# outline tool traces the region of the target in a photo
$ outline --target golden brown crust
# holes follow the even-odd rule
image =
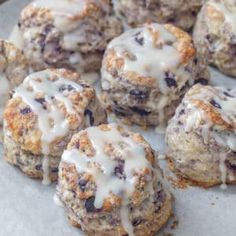
[[[15,97],[10,100],[6,106],[4,114],[4,119],[6,122],[7,128],[12,134],[14,141],[20,144],[22,149],[29,151],[35,154],[41,154],[41,132],[38,126],[38,119],[37,115],[33,112],[26,114],[22,114],[20,110],[29,106],[19,97]],[[62,112],[67,119],[69,123],[69,128],[72,130],[76,129],[81,123],[83,121],[84,111],[88,104],[95,96],[95,91],[91,86],[87,86],[83,88],[82,92],[71,93],[68,97],[72,103],[76,112],[72,114],[67,111],[65,105],[61,102],[57,100],[57,105],[58,109]],[[49,79],[52,80],[61,76],[62,77],[79,83],[80,75],[77,73],[62,69],[49,69],[48,71]],[[55,145],[61,141],[65,137],[57,137],[51,145]],[[85,84],[82,80],[80,83]]]
[[[178,169],[176,168],[175,167],[174,161],[169,158],[167,158],[168,162],[168,166],[171,171],[176,174],[176,176],[186,183],[188,185],[192,186],[196,186],[204,188],[208,188],[216,186],[222,184],[222,181],[218,180],[207,181],[203,181],[199,179],[199,180],[191,178],[192,177],[188,175],[188,176],[186,175]],[[227,184],[236,184],[236,180],[231,181],[227,180],[226,183]]]
[[[117,54],[114,48],[108,48],[106,52],[104,57],[103,66],[107,71],[113,75],[115,73],[119,73],[119,77],[123,78],[129,81],[131,84],[136,85],[148,87],[152,87],[156,81],[156,78],[151,77],[143,76],[134,71],[125,71],[123,70],[125,62],[125,57],[130,57],[129,53],[123,53],[123,57]],[[180,55],[181,61],[179,66],[182,66],[188,63],[193,59],[196,54],[196,51],[193,44],[191,36],[187,33],[176,27],[170,24],[167,24],[163,26],[172,34],[176,37],[177,41],[173,46],[178,51]],[[146,25],[153,38],[153,45],[158,44],[159,36],[159,32],[155,30],[147,24]]]
[[[166,224],[173,213],[172,210],[172,200],[171,198],[167,198],[163,204],[159,211],[159,215],[158,213],[153,220],[152,225],[148,225],[148,227],[143,226],[139,226],[137,231],[135,233],[136,236],[152,236],[154,235]],[[121,236],[126,235],[127,233],[123,228],[122,226],[117,226],[112,230],[104,232],[105,231],[96,231],[96,236],[114,236],[112,235]],[[70,217],[68,217],[70,224],[75,227],[80,228],[82,227]],[[91,232],[85,231],[86,235],[93,236],[94,236],[94,232]]]
[[[26,6],[21,13],[21,19],[24,20],[29,19],[33,17],[33,18],[35,22],[39,22],[42,24],[46,23],[53,22],[53,18],[54,10],[56,13],[56,7],[55,9],[51,9],[46,7],[43,7],[39,6],[33,2]],[[109,0],[96,1],[92,0],[84,0],[85,5],[83,9],[82,9],[77,13],[76,13],[69,15],[68,12],[65,12],[65,16],[69,18],[67,19],[72,22],[75,21],[75,22],[97,13],[97,12],[102,10],[105,6],[109,7]]]
[[[164,27],[177,38],[178,43],[177,44],[177,50],[180,54],[181,55],[182,63],[185,64],[189,62],[196,54],[196,50],[194,47],[192,39],[190,35],[179,28],[176,27],[170,24],[168,24],[164,25]]]
[[[87,135],[86,129],[85,131],[82,131],[75,135],[73,137],[67,148],[69,150],[76,148],[80,150],[85,154],[84,158],[93,158],[96,151],[93,146]],[[62,161],[62,176],[67,179],[70,184],[74,190],[78,189],[77,184],[78,176],[81,175],[93,185],[95,185],[95,180],[93,176],[89,174],[85,173],[78,173],[74,164],[70,164]],[[125,137],[129,136],[133,141],[139,144],[144,147],[146,154],[146,158],[153,167],[154,163],[154,153],[150,146],[144,139],[141,135],[125,130],[122,126],[118,126],[117,130],[118,129],[121,133]],[[135,173],[140,181],[137,181],[136,186],[136,190],[133,194],[131,198],[134,205],[140,204],[141,198],[140,192],[139,190],[144,188],[145,185],[148,184],[145,180],[145,176],[150,176],[152,169],[144,168],[141,172],[141,170],[137,173]],[[102,209],[105,211],[111,211],[115,207],[120,207],[122,202],[121,198],[111,193],[104,201]],[[87,191],[79,191],[77,194],[80,199],[87,199],[95,194],[91,190]],[[113,147],[111,144],[106,144],[105,151],[108,156],[111,156],[115,155]],[[108,124],[104,124],[98,127],[105,132],[107,132],[113,128]]]
[[[5,40],[0,39],[0,73],[5,73],[10,83],[11,87],[11,89],[21,83],[28,72],[28,64],[26,59],[22,52],[18,49],[11,43]]]
[[[218,100],[222,100],[222,99],[219,94],[219,92],[216,88],[209,86],[203,86],[199,84],[198,84],[193,87],[189,91],[186,95],[186,99],[201,111],[205,113],[204,114],[208,120],[209,122],[221,127],[226,130],[232,131],[236,129],[236,122],[234,121],[231,123],[225,120],[221,113],[219,109],[213,106],[210,102],[216,98],[218,98]],[[197,99],[193,97],[196,96],[194,95],[199,96],[199,94],[205,95],[205,97],[201,99]]]

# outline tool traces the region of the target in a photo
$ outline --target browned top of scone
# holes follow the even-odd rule
[[[0,39],[0,74],[4,74],[9,81],[12,88],[20,84],[26,76],[28,73],[28,68],[27,61],[22,52],[18,49],[11,43],[7,41]]]
[[[198,84],[191,88],[184,98],[183,102],[189,104],[187,105],[192,105],[196,108],[203,114],[202,119],[206,119],[207,123],[219,126],[223,129],[232,130],[230,131],[236,130],[236,90],[226,89],[222,87],[205,86]]]
[[[6,128],[11,134],[14,141],[21,145],[21,149],[37,154],[42,154],[42,141],[43,131],[42,122],[49,126],[48,135],[54,135],[51,133],[55,132],[55,135],[49,140],[49,146],[53,149],[58,146],[62,146],[63,142],[70,141],[65,139],[70,131],[75,130],[83,124],[84,120],[84,112],[91,100],[95,97],[95,90],[81,80],[78,73],[73,72],[63,69],[49,69],[44,71],[33,73],[27,77],[21,85],[14,90],[13,98],[7,103],[4,114],[4,120]],[[60,132],[63,128],[63,123],[65,132]]]
[[[220,34],[225,34],[223,30],[222,31],[222,27],[227,27],[227,28],[231,27],[232,29],[234,28],[235,20],[236,7],[235,2],[234,0],[223,0],[225,1],[219,0],[211,0],[206,2],[203,8],[203,15],[211,26],[209,29],[210,32],[217,34],[222,33]]]
[[[146,24],[142,27],[127,31],[122,35],[116,38],[108,45],[103,62],[103,68],[116,77],[128,80],[131,84],[152,87],[157,80],[162,80],[161,75],[167,71],[174,72],[191,62],[196,54],[196,52],[190,35],[178,28],[170,24],[162,25],[153,23],[149,24]]]
[[[122,193],[127,194],[127,189],[134,189],[129,193],[129,197],[135,205],[139,205],[142,201],[145,195],[150,193],[145,192],[144,187],[148,185],[152,181],[154,161],[154,153],[150,146],[141,135],[128,131],[124,127],[114,124],[108,124],[89,128],[74,135],[62,157],[61,172],[61,178],[65,178],[70,183],[70,187],[77,192],[77,196],[81,199],[87,199],[93,197],[101,199],[101,187],[103,188],[104,196],[101,209],[105,211],[110,211],[115,208],[121,206],[123,199]],[[86,183],[83,188],[79,188],[78,181]],[[132,185],[127,184],[132,182]]]
[[[68,24],[72,25],[76,23],[85,18],[95,14],[101,11],[109,11],[109,7],[110,1],[108,0],[103,0],[99,1],[93,0],[74,0],[70,1],[66,0],[60,0],[56,2],[40,0],[35,0],[24,8],[21,13],[21,20],[25,26],[35,25],[36,26],[43,24],[49,24],[54,22],[58,18],[68,21]],[[69,29],[65,29],[65,31]]]

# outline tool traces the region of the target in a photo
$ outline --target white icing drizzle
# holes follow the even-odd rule
[[[221,87],[212,87],[209,89],[202,87],[200,91],[191,95],[191,99],[203,101],[206,104],[214,106],[214,108],[220,115],[223,120],[233,125],[234,131],[229,132],[225,131],[221,132],[210,128],[214,127],[214,123],[210,120],[207,121],[207,123],[201,124],[201,121],[204,119],[205,115],[204,111],[198,108],[187,101],[188,97],[183,101],[187,103],[187,110],[191,110],[191,114],[187,116],[185,127],[185,131],[188,132],[201,126],[201,135],[203,138],[205,144],[208,144],[212,137],[217,144],[223,148],[233,150],[231,151],[236,151],[236,127],[235,123],[236,111],[236,90],[227,90]],[[221,188],[224,189],[226,188],[227,172],[227,168],[225,162],[227,157],[227,153],[219,153],[219,169],[221,174],[221,178],[222,184]]]
[[[91,127],[86,130],[89,139],[95,151],[95,155],[91,157],[86,156],[81,150],[74,149],[65,151],[62,157],[62,161],[75,164],[75,165],[79,173],[83,172],[90,173],[94,178],[97,188],[94,204],[96,208],[101,208],[105,199],[112,193],[118,196],[122,197],[121,217],[121,221],[124,228],[129,234],[131,236],[133,235],[133,227],[129,218],[129,211],[127,207],[130,198],[134,190],[135,186],[134,187],[135,179],[134,172],[142,170],[145,168],[152,169],[151,165],[146,158],[144,148],[129,137],[123,137],[118,130],[116,124],[110,124],[111,130],[107,131],[103,131],[98,127]],[[105,148],[108,144],[113,146],[115,153],[119,155],[121,160],[125,160],[124,167],[125,179],[121,179],[114,175],[114,170],[117,165],[117,161],[108,156],[105,151]],[[100,168],[96,167],[98,164]]]
[[[16,25],[15,25],[9,37],[9,41],[15,45],[18,49],[22,50],[23,48],[23,36],[21,31],[20,31],[18,26]]]
[[[211,90],[206,90],[202,87],[200,92],[191,95],[191,99],[199,100],[207,104],[213,101],[216,105],[214,106],[221,106],[218,108],[214,107],[220,115],[222,119],[226,122],[235,126],[236,106],[236,90],[231,90],[229,91],[221,87],[212,87]],[[187,118],[185,129],[188,132],[193,129],[198,127],[201,125],[202,127],[202,134],[204,138],[205,144],[209,139],[209,132],[213,135],[217,143],[225,147],[228,147],[234,151],[236,151],[236,132],[230,133],[219,133],[215,131],[210,131],[210,128],[214,125],[209,119],[208,123],[203,126],[201,124],[202,119],[205,115],[204,111],[199,109],[195,106],[193,106],[191,102],[187,102],[187,106],[191,109],[191,114]],[[228,96],[224,93],[228,93]],[[186,99],[183,100],[186,101]]]
[[[236,34],[236,5],[235,1],[231,0],[221,0],[217,1],[213,0],[214,1],[209,1],[208,5],[209,4],[216,8],[216,9],[224,14],[225,20],[231,27],[234,33]]]
[[[10,86],[9,82],[5,75],[6,74],[0,73],[0,99],[1,97],[0,102],[0,127],[3,123],[3,112],[6,102],[8,99],[9,94]]]
[[[179,66],[181,62],[181,56],[179,52],[174,47],[168,44],[173,44],[177,42],[177,39],[161,25],[157,24],[151,24],[141,28],[132,29],[125,32],[125,33],[111,41],[107,48],[114,48],[118,56],[124,57],[125,53],[131,56],[125,56],[124,71],[133,71],[137,73],[142,76],[156,78],[157,82],[163,93],[167,93],[169,91],[167,86],[164,81],[165,75],[165,71],[172,70],[176,70],[178,74],[183,75],[184,71]],[[159,33],[158,36],[159,37],[158,42],[159,45],[154,45],[158,43],[154,41],[150,29]],[[137,42],[139,39],[140,43]]]
[[[57,194],[55,193],[53,197],[53,200],[55,204],[56,205],[60,207],[63,207],[63,203],[62,202],[59,198]]]
[[[221,173],[221,181],[222,183],[220,187],[223,189],[226,189],[227,187],[226,181],[227,179],[227,168],[225,163],[226,157],[227,159],[227,154],[224,153],[220,153],[220,160],[219,169]]]
[[[48,79],[50,75],[50,70],[45,70],[45,71],[34,73],[29,76],[24,80],[23,84],[16,88],[15,92],[13,97],[20,97],[31,109],[38,117],[38,126],[41,132],[41,140],[42,152],[44,155],[42,166],[44,175],[43,178],[43,184],[49,184],[50,182],[49,174],[50,172],[49,168],[50,164],[49,156],[50,152],[50,145],[55,139],[59,137],[63,137],[68,132],[69,126],[68,121],[55,103],[55,101],[61,102],[66,108],[68,113],[74,113],[73,105],[68,96],[68,91],[60,92],[59,89],[62,86],[66,86],[70,85],[77,91],[82,91],[83,88],[75,82],[67,80],[61,77],[60,77],[53,81]],[[36,101],[37,95],[43,95],[46,103],[47,103],[47,110],[40,103]]]
[[[51,10],[54,18],[54,23],[57,28],[63,32],[67,32],[76,28],[78,23],[79,18],[79,16],[77,21],[75,18],[76,15],[80,15],[85,9],[86,5],[86,1],[84,0],[57,0],[56,3],[54,1],[50,0],[37,0],[32,3],[34,7],[39,8],[46,8]]]

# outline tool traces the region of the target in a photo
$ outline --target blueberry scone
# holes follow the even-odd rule
[[[134,27],[147,22],[171,23],[177,26],[186,30],[190,30],[194,24],[198,13],[202,5],[205,0],[179,0],[177,1],[169,0],[113,0],[114,8],[117,14],[125,24]]]
[[[194,31],[194,41],[200,53],[208,59],[209,63],[217,67],[219,70],[228,75],[236,77],[236,60],[235,56],[236,52],[236,4],[235,0],[211,0],[206,2],[201,11],[198,17],[196,25]]]
[[[170,167],[178,174],[194,183],[205,187],[209,187],[221,183],[224,188],[226,183],[236,183],[236,95],[236,90],[232,90],[218,87],[195,85],[186,95],[177,110],[175,116],[171,119],[167,128],[166,136],[166,140],[168,147],[168,157],[170,161]]]
[[[62,156],[62,160],[59,167],[59,178],[57,190],[57,194],[64,206],[70,221],[73,225],[81,228],[87,235],[106,236],[122,236],[126,235],[133,236],[150,236],[155,234],[167,221],[171,214],[171,195],[164,187],[162,181],[162,176],[159,168],[155,162],[154,152],[141,135],[126,130],[125,128],[115,124],[109,124],[96,127],[91,127],[74,135],[66,150]]]
[[[0,39],[0,129],[1,129],[3,122],[3,111],[6,103],[9,98],[10,91],[21,83],[27,75],[28,73],[28,68],[26,59],[20,50],[17,49],[14,45],[7,41]]]
[[[62,69],[50,69],[33,73],[28,76],[21,85],[14,90],[12,99],[8,102],[4,112],[4,151],[5,159],[9,162],[20,168],[26,175],[36,178],[42,178],[45,184],[49,183],[57,179],[58,167],[62,153],[69,142],[73,134],[89,126],[100,124],[106,122],[106,113],[101,107],[96,97],[95,90],[82,81],[81,81],[78,73],[73,72]]]
[[[152,23],[139,28],[129,30],[120,36],[112,40],[109,44],[105,53],[101,70],[103,98],[105,106],[117,115],[130,121],[135,124],[144,125],[163,126],[174,113],[175,109],[188,89],[195,83],[200,82],[204,84],[208,83],[209,74],[203,58],[198,56],[194,47],[190,36],[178,28],[171,25],[163,25]]]
[[[30,60],[31,66],[34,70],[41,70],[49,67],[64,68],[88,72],[100,70],[102,56],[108,42],[114,37],[118,35],[122,32],[121,24],[113,14],[111,4],[109,0],[103,0],[99,1],[95,0],[59,0],[55,1],[35,0],[26,7],[21,13],[19,22],[19,26],[23,39],[23,49],[26,56]]]

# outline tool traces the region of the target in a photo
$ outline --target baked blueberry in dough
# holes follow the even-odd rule
[[[26,59],[20,50],[17,49],[14,45],[7,41],[0,39],[0,129],[1,129],[3,122],[3,111],[6,103],[10,96],[10,91],[15,87],[21,83],[27,75],[28,73],[28,68]]]
[[[196,25],[194,31],[194,41],[196,46],[201,54],[208,59],[209,63],[217,67],[219,70],[228,75],[236,77],[236,60],[235,56],[236,52],[236,4],[235,0],[211,0],[206,2],[199,14]]]
[[[78,73],[73,72],[63,69],[49,69],[47,70],[33,73],[28,76],[21,85],[14,90],[12,99],[8,102],[4,112],[4,154],[6,160],[20,168],[26,175],[36,178],[42,178],[45,184],[49,183],[57,179],[58,167],[62,153],[69,142],[73,134],[86,127],[103,123],[106,121],[106,113],[101,107],[96,97],[95,90],[81,80]]]
[[[26,56],[30,61],[31,67],[35,70],[41,70],[49,67],[64,68],[88,72],[100,70],[102,56],[108,42],[114,37],[120,34],[122,31],[121,23],[113,15],[111,4],[109,0],[103,0],[99,1],[95,0],[59,0],[55,1],[41,0],[35,0],[26,7],[21,13],[19,23],[20,31],[23,36],[23,49]]]
[[[103,94],[104,104],[117,115],[139,125],[145,125],[163,126],[174,113],[175,109],[188,89],[196,82],[201,82],[205,84],[208,82],[209,74],[203,58],[198,56],[194,47],[190,36],[178,28],[171,25],[163,25],[152,23],[139,28],[129,30],[120,36],[112,40],[107,47],[104,57],[101,72],[102,79],[101,79]]]
[[[173,0],[113,0],[114,8],[117,14],[123,21],[126,24],[133,27],[137,27],[139,25],[147,22],[170,23],[179,27],[185,30],[190,30],[194,24],[198,13],[202,5],[205,0],[177,0],[179,1]]]
[[[116,124],[111,124],[95,127],[91,127],[74,135],[66,150],[62,156],[62,160],[59,167],[59,178],[57,190],[57,195],[62,202],[68,215],[70,221],[73,225],[81,228],[87,235],[108,236],[116,235],[119,236],[125,235],[150,236],[155,234],[167,221],[171,213],[171,197],[169,193],[163,186],[161,173],[159,168],[155,161],[154,151],[141,135],[131,132]]]
[[[192,181],[196,184],[207,187],[222,183],[224,188],[226,183],[236,183],[236,99],[236,90],[232,90],[219,87],[196,85],[190,89],[177,109],[175,116],[171,119],[167,128],[166,136],[166,140],[168,147],[168,157],[170,161],[170,165],[177,174]]]

